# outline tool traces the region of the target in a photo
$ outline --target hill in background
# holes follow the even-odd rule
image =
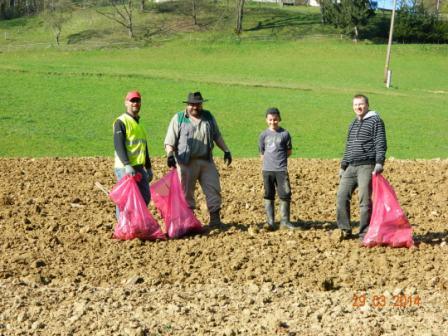
[[[181,1],[174,2],[146,3],[143,10],[136,8],[132,11],[133,38],[130,38],[128,30],[114,7],[77,7],[63,18],[61,25],[60,46],[75,48],[93,48],[107,46],[139,46],[177,38],[218,40],[239,39],[273,39],[294,40],[312,36],[331,36],[337,38],[342,38],[341,30],[329,25],[323,25],[319,8],[303,6],[280,7],[276,4],[256,3],[246,3],[243,19],[243,32],[237,37],[234,32],[236,16],[233,2],[196,1],[195,17],[192,13],[191,2]],[[40,15],[0,21],[0,48],[29,48],[56,44],[55,31],[48,16]],[[389,12],[382,11],[361,31],[363,38],[372,38],[376,41],[384,41],[390,16]],[[123,7],[118,8],[123,14]]]

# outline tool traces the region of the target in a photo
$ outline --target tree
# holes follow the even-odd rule
[[[369,21],[367,20],[375,14],[372,8],[369,0],[341,0],[341,10],[343,19],[341,20],[344,24],[346,30],[352,30],[354,36],[354,40],[357,41],[359,37],[359,27],[364,25]]]
[[[440,19],[437,14],[425,8],[424,4],[415,0],[411,1],[403,1],[400,6],[400,8],[397,12],[397,23],[395,29],[395,39],[401,42],[414,43],[446,43],[448,40],[448,23]]]
[[[26,15],[31,15],[37,13],[43,9],[44,0],[0,0],[0,19],[10,19],[21,16]]]
[[[359,31],[360,27],[366,24],[369,18],[375,14],[373,9],[369,0],[321,0],[321,5],[322,21],[325,23],[332,24],[337,27],[352,35],[354,40],[357,41],[360,35]]]
[[[132,0],[109,0],[112,7],[112,11],[105,11],[97,9],[96,11],[100,14],[113,21],[114,21],[127,29],[129,38],[134,38],[134,30],[133,11],[133,7]]]
[[[56,41],[57,45],[60,45],[60,38],[64,24],[70,20],[72,13],[73,9],[72,4],[69,0],[46,0],[45,3],[44,16],[46,24],[52,29],[55,36]]]
[[[242,33],[243,27],[242,29],[243,16],[245,1],[246,0],[236,0],[236,23],[235,32],[238,36],[239,35]]]

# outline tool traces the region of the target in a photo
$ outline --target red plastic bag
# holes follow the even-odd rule
[[[177,172],[175,169],[171,169],[168,174],[152,184],[151,187],[152,200],[164,220],[167,233],[170,238],[178,238],[189,233],[201,232],[203,228],[201,224],[187,204]]]
[[[128,175],[124,176],[113,188],[109,194],[110,197],[118,207],[120,211],[118,222],[114,230],[114,238],[122,240],[128,240],[138,238],[145,240],[149,240],[164,239],[165,237],[158,224],[147,208],[144,200],[138,188],[137,182],[142,178],[138,173],[135,177]]]
[[[378,245],[388,245],[392,247],[410,247],[414,245],[412,233],[412,229],[406,216],[400,206],[394,190],[385,178],[380,174],[374,174],[372,178],[372,186],[373,194],[372,199],[373,205],[372,214],[368,231],[363,240],[364,245],[370,247]]]

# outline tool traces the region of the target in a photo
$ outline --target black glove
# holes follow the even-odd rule
[[[171,152],[168,153],[167,162],[168,167],[172,168],[176,168],[176,162],[174,154],[175,153],[171,151]]]
[[[230,165],[232,161],[232,157],[230,151],[225,151],[224,154],[224,162],[227,163],[227,167],[228,166]]]

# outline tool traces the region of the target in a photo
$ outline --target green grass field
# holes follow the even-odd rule
[[[163,141],[167,125],[173,114],[185,107],[182,103],[189,91],[200,90],[209,101],[205,105],[216,117],[226,141],[236,157],[256,157],[258,135],[265,128],[264,113],[267,107],[276,106],[282,111],[283,125],[293,135],[294,157],[321,158],[339,158],[342,154],[348,125],[354,116],[351,107],[351,97],[358,92],[367,94],[371,101],[371,108],[379,111],[386,124],[389,145],[388,156],[399,158],[448,158],[448,45],[394,45],[392,52],[393,88],[384,88],[383,75],[386,46],[381,44],[359,43],[333,38],[306,38],[291,40],[274,38],[267,40],[236,39],[224,34],[194,32],[176,37],[169,41],[123,49],[107,48],[84,50],[51,47],[3,48],[0,57],[0,156],[111,156],[113,151],[112,136],[112,122],[123,110],[123,97],[128,90],[137,89],[143,93],[142,119],[150,135],[150,150],[153,156],[163,156]]]

